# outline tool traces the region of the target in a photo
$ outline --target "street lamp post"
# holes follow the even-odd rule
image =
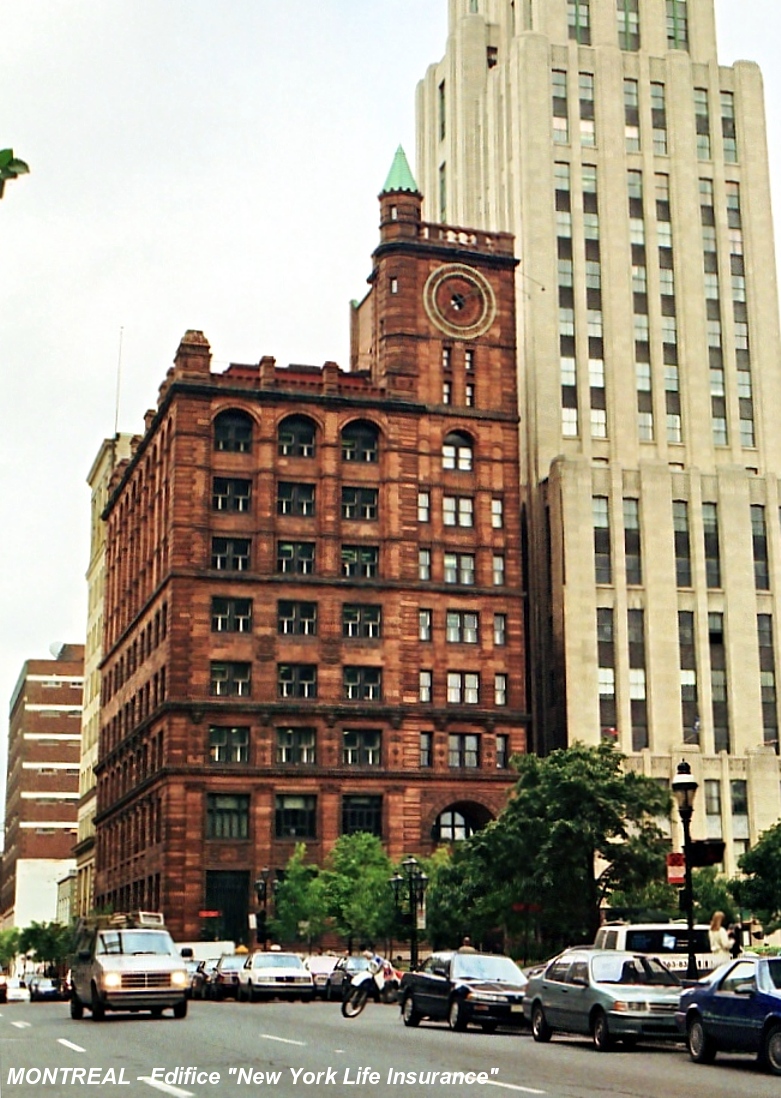
[[[267,917],[268,895],[268,884],[272,870],[268,867],[263,867],[254,883],[257,896],[259,910],[257,915],[256,936],[259,945],[265,948],[267,939]]]
[[[423,902],[428,882],[428,878],[415,858],[410,855],[401,864],[402,874],[396,873],[390,880],[396,911],[400,915],[405,900],[409,913],[410,967],[414,970],[418,963],[418,912]]]
[[[684,881],[683,899],[687,917],[688,939],[687,979],[695,980],[697,976],[694,935],[691,823],[695,796],[699,785],[692,774],[690,764],[684,760],[678,764],[676,776],[672,781],[672,791],[677,803],[683,830],[684,841],[683,846],[685,876]]]

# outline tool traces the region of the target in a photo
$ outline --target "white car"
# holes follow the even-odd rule
[[[29,989],[24,981],[16,978],[9,978],[6,982],[6,1002],[30,1002],[30,993]]]
[[[298,954],[273,950],[266,952],[256,952],[249,955],[244,966],[239,972],[238,999],[249,1001],[262,998],[275,998],[298,999],[308,1002],[314,998],[314,988],[313,977]]]
[[[315,994],[325,997],[328,979],[336,964],[338,957],[334,955],[322,954],[318,954],[305,957],[304,964],[312,974]]]

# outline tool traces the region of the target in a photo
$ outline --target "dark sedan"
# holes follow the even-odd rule
[[[405,1026],[417,1026],[424,1017],[436,1020],[446,1020],[452,1030],[461,1031],[471,1022],[480,1025],[485,1032],[493,1032],[499,1025],[520,1026],[523,1022],[523,999],[527,979],[510,957],[476,952],[442,952],[431,955],[419,971],[404,973],[400,989],[401,1013]]]
[[[29,981],[30,1001],[53,1001],[62,999],[62,994],[59,982],[53,978],[36,976]]]
[[[776,1075],[781,1075],[781,957],[764,958],[744,956],[719,967],[710,977],[682,993],[676,1020],[686,1039],[691,1059],[698,1063],[711,1063],[719,1050],[756,1053],[761,1066]]]

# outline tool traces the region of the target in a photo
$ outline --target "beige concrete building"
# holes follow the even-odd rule
[[[778,702],[781,649],[780,433],[774,421],[781,399],[781,352],[762,82],[757,65],[744,60],[729,68],[718,65],[714,0],[449,0],[449,34],[444,60],[430,67],[419,87],[417,180],[428,200],[427,219],[514,232],[518,256],[519,370],[530,589],[530,640],[536,749],[611,737],[636,767],[666,782],[686,756],[700,784],[692,835],[726,840],[725,870],[732,873],[741,852],[781,815]]]
[[[106,528],[101,516],[108,499],[111,480],[116,465],[130,456],[133,435],[118,434],[102,443],[87,477],[91,493],[90,557],[87,573],[88,608],[84,663],[84,681],[79,778],[78,831],[76,848],[76,878],[73,913],[80,916],[87,915],[94,905],[94,888],[96,785],[94,769],[98,756],[101,692],[100,664],[102,659],[103,612],[105,588],[105,560]]]

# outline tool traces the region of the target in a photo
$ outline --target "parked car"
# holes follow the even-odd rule
[[[199,962],[193,975],[191,981],[191,997],[195,999],[205,999],[210,997],[211,985],[220,957],[213,957]]]
[[[719,967],[710,976],[682,992],[676,1021],[686,1040],[691,1059],[698,1063],[711,1063],[719,1050],[752,1052],[757,1054],[760,1065],[776,1075],[781,1075],[781,957],[755,957],[744,955]]]
[[[655,958],[625,951],[588,949],[568,949],[549,962],[544,970],[530,979],[526,989],[524,1013],[531,1026],[533,1038],[540,1043],[549,1041],[554,1032],[590,1034],[597,1050],[607,1052],[618,1038],[625,1046],[632,1047],[641,1039],[680,1039],[675,1017],[681,987],[678,977]]]
[[[0,973],[0,1003],[6,1002],[6,992],[7,978],[4,974]]]
[[[238,999],[249,1001],[264,998],[277,998],[298,999],[308,1002],[314,998],[314,988],[313,977],[298,954],[276,950],[252,953],[246,960],[245,964],[239,972]]]
[[[24,980],[16,978],[8,978],[6,982],[6,1000],[8,1003],[15,1002],[29,1002],[30,998],[30,992]]]
[[[450,951],[431,955],[420,970],[403,973],[399,994],[402,1018],[406,1026],[417,1026],[424,1017],[436,1020],[446,1020],[452,1030],[464,1030],[469,1023],[479,1024],[485,1032],[493,1032],[500,1024],[517,1027],[523,1024],[523,1004],[527,979],[511,958],[503,955]]]
[[[338,958],[334,955],[324,954],[314,954],[305,958],[304,963],[312,975],[315,995],[325,996],[329,976],[336,964]]]
[[[594,944],[596,949],[610,949],[654,956],[668,968],[682,975],[688,969],[688,925],[684,922],[631,924],[620,922],[611,922],[603,925],[597,933]],[[702,976],[713,970],[719,962],[711,950],[708,924],[696,924],[693,928],[693,949],[698,976]]]
[[[213,999],[220,1000],[227,998],[237,998],[239,983],[239,973],[247,959],[247,954],[228,954],[221,956],[214,971],[213,977],[208,985],[209,991],[208,997]]]
[[[35,976],[29,982],[30,1001],[53,1001],[62,999],[62,992],[58,981],[49,977]]]

